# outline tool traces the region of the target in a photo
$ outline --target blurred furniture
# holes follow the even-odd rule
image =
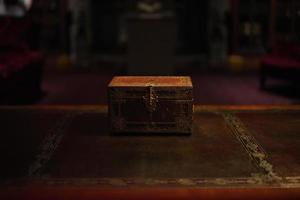
[[[272,52],[262,57],[261,62],[261,73],[260,82],[261,88],[265,87],[267,77],[271,77],[285,79],[295,83],[300,81],[300,47],[299,38],[300,28],[299,27],[300,19],[299,11],[300,7],[300,1],[294,0],[271,0],[271,14],[270,18],[271,20],[269,30],[269,47]]]
[[[30,38],[35,34],[31,32],[33,27],[31,20],[25,17],[21,18],[5,16],[0,18],[0,103],[8,104],[9,103],[22,103],[29,102],[42,94],[40,86],[41,84],[42,66],[44,58],[41,52],[32,50],[30,41],[38,40],[38,38]]]
[[[296,82],[300,81],[300,45],[295,43],[294,43],[277,42],[277,43],[273,49],[272,47],[272,52],[262,57],[261,61],[261,65],[260,84],[261,88],[265,87],[267,77],[281,78],[290,80],[291,81]]]
[[[249,53],[251,54],[256,53],[260,53],[264,52],[268,45],[269,41],[273,36],[275,27],[274,28],[275,19],[276,1],[272,0],[230,0],[230,14],[228,20],[227,24],[229,29],[229,45],[230,52],[235,53]],[[229,21],[230,17],[232,21]]]

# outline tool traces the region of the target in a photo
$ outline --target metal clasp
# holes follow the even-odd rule
[[[143,97],[143,101],[144,99],[147,110],[151,113],[155,111],[157,107],[158,97],[155,93],[154,89],[152,84],[150,84],[147,89],[148,90],[146,95],[144,96]]]

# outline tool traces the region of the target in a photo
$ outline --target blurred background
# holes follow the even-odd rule
[[[195,103],[202,104],[242,105],[247,104],[300,104],[300,0],[295,0],[0,0],[0,105],[27,104],[31,105],[54,104],[106,104],[107,100],[106,88],[113,75],[189,75],[193,78]]]

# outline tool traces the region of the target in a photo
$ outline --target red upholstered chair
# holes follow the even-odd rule
[[[4,103],[11,102],[11,100],[20,100],[21,97],[28,98],[38,97],[41,93],[40,83],[41,83],[42,68],[44,57],[42,53],[38,51],[31,50],[29,42],[27,40],[27,36],[30,36],[31,24],[32,26],[30,19],[25,18],[19,18],[4,16],[0,17],[0,102]]]
[[[281,78],[289,80],[295,82],[299,82],[300,80],[300,44],[294,43],[278,42],[273,48],[271,53],[266,55],[262,57],[261,62],[261,71],[260,84],[261,88],[265,88],[266,80],[267,77]]]

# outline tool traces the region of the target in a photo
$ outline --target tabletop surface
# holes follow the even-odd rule
[[[26,106],[24,107],[0,107],[1,134],[0,147],[1,164],[0,169],[0,194],[5,191],[7,195],[14,193],[15,187],[27,188],[38,187],[72,188],[76,187],[120,189],[128,192],[132,188],[136,187],[149,189],[170,188],[205,189],[209,190],[213,188],[226,189],[230,188],[241,189],[288,189],[290,193],[299,197],[300,179],[300,106],[195,106],[193,129],[192,134],[188,136],[178,135],[149,134],[137,135],[111,135],[108,129],[107,106]]]

